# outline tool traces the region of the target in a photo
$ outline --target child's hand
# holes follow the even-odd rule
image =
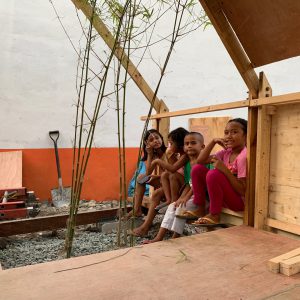
[[[160,159],[154,159],[151,163],[151,167],[155,167],[158,163],[159,164]]]
[[[211,158],[211,162],[212,162],[215,169],[217,169],[223,173],[225,173],[227,171],[227,167],[225,165],[222,160],[220,160],[216,157],[215,156]]]
[[[225,149],[226,149],[226,145],[224,139],[222,138],[215,138],[214,141],[214,143],[219,145]]]
[[[145,149],[149,156],[153,156],[153,147],[152,147],[148,144],[146,144],[146,148]]]
[[[175,206],[176,208],[180,206],[186,207],[184,206],[186,206],[186,202],[189,200],[184,198],[180,198],[175,202]]]

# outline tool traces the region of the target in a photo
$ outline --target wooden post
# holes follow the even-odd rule
[[[271,122],[271,116],[268,112],[267,105],[263,105],[258,108],[257,123],[257,145],[256,168],[255,200],[255,217],[254,224],[255,228],[260,229],[267,229],[266,222],[268,215],[268,207],[269,185],[269,178],[270,156]],[[263,72],[260,72],[259,98],[268,97],[272,95],[272,90]]]
[[[257,111],[258,111],[257,107],[248,108],[248,117],[247,140],[247,185],[245,201],[244,219],[243,224],[250,226],[254,226],[254,216],[255,194],[255,188],[256,166],[256,158],[257,144],[256,146],[257,138]],[[251,96],[249,93],[249,99]]]

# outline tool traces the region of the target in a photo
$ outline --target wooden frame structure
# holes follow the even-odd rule
[[[170,112],[163,101],[155,97],[154,106],[156,114],[151,116],[154,125],[164,136],[168,133],[170,116],[172,117],[244,107],[248,109],[248,127],[247,148],[248,170],[246,203],[244,217],[244,224],[260,229],[276,229],[295,234],[300,235],[300,218],[296,217],[300,209],[300,200],[299,196],[300,185],[297,170],[300,175],[300,168],[299,163],[293,171],[290,162],[300,150],[299,145],[300,139],[299,128],[296,123],[297,117],[300,113],[300,92],[272,97],[272,89],[264,73],[260,73],[259,78],[253,68],[300,55],[300,37],[298,33],[300,29],[300,20],[298,16],[300,12],[300,2],[292,0],[245,0],[241,1],[223,0],[199,0],[245,83],[249,92],[249,99],[202,107]],[[124,57],[122,62],[123,66],[128,65],[129,74],[150,103],[154,97],[154,93],[128,57]],[[278,213],[276,195],[276,189],[282,194],[282,189],[292,197],[297,197],[294,207],[294,216],[286,217],[285,213]],[[294,141],[290,140],[289,149],[294,149],[284,156],[282,144],[278,138],[278,129],[281,123],[292,127]],[[110,48],[114,41],[113,37],[99,17],[94,16],[93,20],[95,28]],[[289,163],[291,174],[288,180],[292,181],[293,185],[279,183],[274,174],[285,170],[279,162],[281,157],[285,157]],[[92,9],[87,0],[72,0],[76,7],[82,10],[87,18],[91,19]],[[115,55],[120,59],[120,51],[116,51]],[[279,210],[285,210],[284,202]],[[279,176],[281,181],[286,181],[283,177]],[[286,131],[279,134],[289,135]],[[141,117],[143,121],[147,117]],[[291,200],[289,206],[293,205]]]

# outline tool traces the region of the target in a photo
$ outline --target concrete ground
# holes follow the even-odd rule
[[[267,232],[261,232],[247,226],[238,226],[196,235],[137,247],[36,265],[0,271],[1,299],[11,300],[20,299],[42,300],[55,299],[67,300],[118,299],[277,299],[299,299],[300,291],[300,274],[289,277],[279,274],[273,274],[267,270],[266,263],[270,259],[300,246],[300,241],[294,240]]]

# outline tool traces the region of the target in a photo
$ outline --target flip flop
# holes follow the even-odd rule
[[[185,211],[181,214],[176,215],[176,217],[180,219],[191,220],[195,220],[199,219],[199,217],[194,211],[190,211],[189,210]]]
[[[195,222],[190,225],[192,225],[198,227],[219,227],[226,228],[229,226],[226,224],[222,223],[218,223],[213,220],[210,218],[206,216],[207,217],[202,217],[200,218]],[[201,221],[205,221],[207,223],[198,223]]]

